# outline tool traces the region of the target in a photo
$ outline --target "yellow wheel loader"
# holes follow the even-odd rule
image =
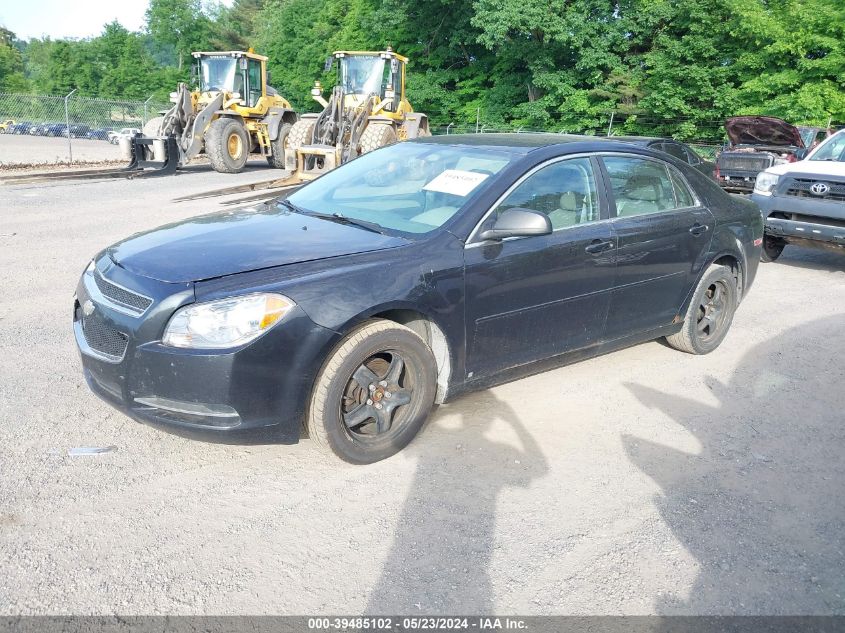
[[[414,111],[405,94],[405,70],[408,59],[388,48],[381,52],[336,51],[325,62],[326,73],[337,63],[337,81],[328,100],[324,99],[322,86],[317,81],[310,95],[324,107],[320,113],[303,114],[287,134],[284,145],[284,167],[292,173],[282,178],[214,190],[175,199],[181,201],[260,191],[265,192],[248,198],[232,201],[257,200],[274,195],[273,190],[300,185],[362,154],[397,141],[430,135],[427,115]]]
[[[352,51],[337,51],[325,61],[325,72],[331,70],[337,60],[337,81],[328,100],[324,99],[322,86],[318,80],[311,92],[313,98],[324,107],[320,114],[304,114],[292,128],[285,144],[285,168],[302,180],[310,180],[362,154],[397,141],[430,135],[427,116],[414,111],[405,94],[405,71],[408,60],[388,47],[385,51],[372,52]]]
[[[298,118],[291,105],[270,86],[266,66],[267,58],[250,51],[192,52],[194,60],[193,73],[198,88],[191,92],[183,82],[171,96],[172,107],[161,116],[151,119],[144,127],[143,133],[120,141],[132,168],[154,167],[173,172],[204,150],[216,172],[237,173],[243,169],[251,152],[259,151],[271,166],[285,168],[285,140]]]

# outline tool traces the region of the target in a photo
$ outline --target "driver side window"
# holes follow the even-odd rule
[[[521,183],[504,199],[484,223],[482,231],[492,226],[503,211],[513,208],[524,208],[547,214],[555,231],[600,219],[595,175],[589,157],[559,161],[543,167],[531,175]]]

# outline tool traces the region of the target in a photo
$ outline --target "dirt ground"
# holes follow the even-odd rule
[[[401,613],[638,614],[845,614],[845,365],[845,256],[788,247],[779,263],[764,265],[722,348],[704,358],[685,355],[653,342],[463,397],[438,409],[420,437],[402,454],[370,467],[354,467],[324,457],[306,440],[295,446],[207,444],[138,424],[93,397],[84,384],[71,330],[71,302],[78,276],[96,251],[134,232],[217,208],[216,202],[170,203],[172,197],[228,184],[271,178],[279,172],[252,170],[232,178],[199,169],[165,179],[0,187],[0,538],[0,614],[234,614]],[[94,456],[68,456],[69,448],[114,446],[117,450]],[[0,136],[0,155],[21,138]]]
[[[42,164],[63,163],[69,161],[69,154],[68,139],[61,137],[47,137],[23,135],[12,135],[0,134],[0,167],[6,167],[21,164]],[[82,139],[70,139],[74,161],[87,162],[121,160],[120,148],[105,141]]]

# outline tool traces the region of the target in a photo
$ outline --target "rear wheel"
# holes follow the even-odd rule
[[[783,251],[786,244],[783,240],[769,236],[764,235],[763,242],[763,246],[761,254],[761,261],[767,263],[773,262],[779,258]]]
[[[160,136],[162,123],[164,122],[164,116],[159,116],[150,119],[143,127],[143,135],[146,137],[156,137]]]
[[[350,333],[330,356],[316,380],[306,421],[309,435],[321,448],[330,450],[344,461],[357,464],[368,464],[387,458],[403,449],[421,429],[432,408],[436,389],[436,364],[432,353],[425,341],[410,329],[391,321],[377,320],[367,323]]]
[[[285,169],[285,144],[292,128],[291,124],[284,124],[280,126],[277,139],[270,142],[272,155],[266,157],[268,164],[272,167],[280,169]]]
[[[315,119],[302,119],[293,124],[284,144],[285,154],[285,168],[294,172],[297,168],[297,149],[305,145],[311,144],[315,125]]]
[[[375,123],[370,123],[364,131],[360,139],[360,144],[361,154],[364,154],[384,146],[397,142],[397,136],[395,128],[391,124]]]
[[[237,118],[221,117],[212,122],[205,134],[205,149],[214,170],[221,173],[237,173],[243,170],[249,156],[250,144],[249,134],[242,123]]]
[[[682,328],[678,333],[665,337],[668,344],[678,350],[697,355],[706,354],[716,349],[720,344],[729,330],[738,300],[737,281],[730,269],[720,265],[711,265],[700,281],[694,293],[686,314]]]

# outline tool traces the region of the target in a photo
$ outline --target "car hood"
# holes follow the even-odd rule
[[[166,282],[179,283],[206,280],[238,273],[315,260],[397,247],[409,243],[404,238],[383,235],[357,227],[289,212],[273,203],[256,208],[247,208],[196,217],[133,236],[110,247],[107,252],[115,263],[132,273]]]
[[[727,134],[733,145],[754,145],[804,147],[799,130],[794,126],[778,118],[762,116],[740,116],[727,119],[725,125]]]
[[[803,160],[792,163],[787,163],[771,167],[766,170],[767,173],[773,173],[780,176],[792,173],[797,173],[809,175],[816,175],[821,177],[834,176],[845,177],[845,162],[835,161],[821,161]]]

